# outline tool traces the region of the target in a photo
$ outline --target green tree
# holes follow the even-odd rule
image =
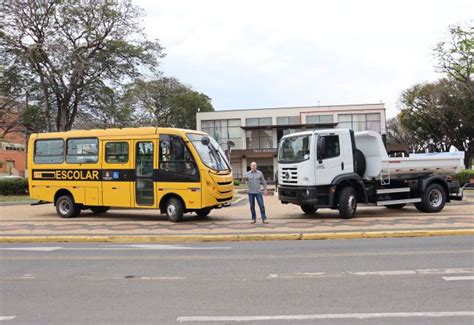
[[[450,26],[449,29],[451,37],[450,41],[440,41],[435,49],[435,55],[438,60],[438,69],[442,72],[447,74],[449,78],[467,84],[471,81],[474,73],[474,26],[468,26],[464,28],[460,26]]]
[[[413,132],[409,132],[401,123],[400,118],[400,113],[397,116],[387,120],[387,126],[386,124],[387,134],[387,144],[408,145],[410,152],[419,152],[425,149],[423,142],[416,138],[415,134]]]
[[[211,99],[206,95],[188,88],[184,91],[177,94],[173,95],[172,100],[174,109],[173,111],[176,118],[173,122],[174,127],[182,128],[187,129],[196,129],[196,112],[206,112],[215,111],[211,103]]]
[[[176,79],[171,77],[164,77],[156,80],[148,81],[140,80],[130,85],[128,90],[124,97],[125,105],[133,108],[136,123],[142,125],[150,125],[158,127],[172,127],[192,129],[196,129],[196,111],[214,111],[209,97],[202,93],[193,90]]]
[[[451,37],[450,41],[439,43],[435,50],[435,54],[439,61],[438,68],[448,77],[435,82],[418,84],[404,91],[400,100],[403,106],[400,115],[400,122],[404,129],[411,133],[419,141],[422,148],[431,148],[435,150],[448,150],[451,145],[465,152],[465,167],[469,167],[471,158],[474,153],[474,82],[472,78],[473,72],[474,38],[473,27],[463,28],[459,26],[450,27]]]
[[[77,116],[83,113],[94,103],[98,108],[100,104],[97,90],[107,87],[118,89],[124,84],[148,73],[154,74],[158,65],[158,59],[162,57],[162,48],[157,40],[151,41],[146,38],[141,25],[142,11],[128,1],[123,0],[113,1],[78,0],[65,1],[60,0],[18,0],[2,2],[3,19],[0,35],[0,47],[6,69],[18,67],[19,75],[29,81],[28,87],[36,93],[31,93],[42,111],[49,131],[59,131],[72,129]]]

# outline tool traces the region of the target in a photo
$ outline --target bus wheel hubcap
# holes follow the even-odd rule
[[[68,201],[64,200],[59,203],[59,209],[62,214],[67,214],[70,210],[70,205]]]
[[[174,217],[176,213],[176,207],[174,205],[170,205],[167,207],[167,211],[168,215]]]

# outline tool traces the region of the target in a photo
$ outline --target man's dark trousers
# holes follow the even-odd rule
[[[263,196],[261,192],[259,193],[249,193],[249,199],[250,207],[252,218],[255,222],[256,220],[255,202],[255,198],[256,199],[259,206],[261,216],[262,220],[266,220],[265,207],[264,208]]]

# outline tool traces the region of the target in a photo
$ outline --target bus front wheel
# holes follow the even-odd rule
[[[166,213],[169,221],[176,222],[182,221],[183,220],[184,208],[183,204],[179,199],[175,198],[169,198],[166,204]]]
[[[63,195],[58,198],[56,202],[56,210],[59,216],[63,218],[70,218],[75,217],[79,215],[81,211],[81,206],[75,203],[73,197],[70,195]]]

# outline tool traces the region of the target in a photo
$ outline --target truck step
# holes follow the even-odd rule
[[[404,187],[402,188],[393,188],[381,189],[377,189],[376,192],[378,194],[398,193],[406,192],[410,192],[410,188],[408,187]]]
[[[392,200],[383,201],[379,201],[375,204],[378,206],[393,205],[397,204],[401,204],[414,203],[421,202],[421,198],[412,198],[408,199]]]

